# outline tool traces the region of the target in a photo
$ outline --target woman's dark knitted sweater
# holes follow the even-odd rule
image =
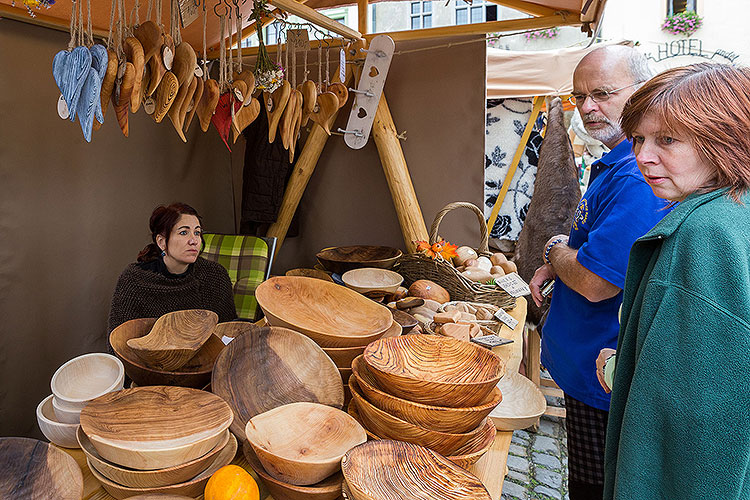
[[[220,323],[233,320],[237,317],[235,308],[231,281],[226,271],[220,264],[199,257],[184,275],[173,275],[169,277],[161,273],[146,269],[136,263],[128,265],[119,278],[113,295],[108,325],[109,332],[124,322],[139,318],[156,318],[173,311],[189,309],[206,309],[218,313]]]

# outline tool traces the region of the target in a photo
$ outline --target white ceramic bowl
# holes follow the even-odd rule
[[[91,400],[107,393],[118,390],[123,388],[125,371],[122,363],[117,357],[104,353],[89,353],[74,358],[65,363],[56,371],[51,380],[51,388],[59,408],[70,411],[79,411]]]
[[[80,410],[70,410],[63,406],[60,406],[56,397],[52,396],[52,405],[57,422],[58,421],[62,423],[76,424],[80,424]]]
[[[46,438],[51,442],[59,446],[67,448],[80,448],[76,435],[79,424],[62,423],[56,420],[52,404],[53,394],[43,400],[37,407],[36,412],[38,424],[40,429]]]
[[[403,278],[400,274],[386,269],[374,268],[360,268],[348,271],[343,274],[342,279],[346,286],[360,293],[366,293],[372,291],[380,291],[388,293],[394,293],[403,282]]]

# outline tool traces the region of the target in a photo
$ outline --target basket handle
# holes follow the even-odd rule
[[[483,214],[479,208],[473,204],[468,202],[454,202],[447,205],[438,212],[431,226],[429,236],[430,245],[437,242],[438,232],[439,226],[444,216],[449,212],[458,208],[466,208],[474,212],[478,220],[481,239],[478,249],[479,253],[489,254],[487,225]]]

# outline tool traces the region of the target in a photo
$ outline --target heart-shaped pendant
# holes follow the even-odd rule
[[[107,65],[104,77],[102,81],[100,95],[100,99],[102,114],[102,118],[106,117],[107,110],[109,106],[110,97],[114,89],[118,66],[118,61],[115,52],[108,49],[107,52]],[[93,126],[94,130],[98,130],[101,126],[103,122],[103,119],[102,122],[96,121]]]
[[[116,91],[112,93],[112,99],[117,120],[123,134],[128,138],[129,132],[129,122],[128,113],[130,100],[135,79],[135,69],[132,63],[126,62],[125,69],[122,80],[119,85],[119,93]]]
[[[228,142],[232,121],[232,107],[235,114],[242,106],[242,102],[237,101],[232,92],[226,92],[220,96],[214,113],[211,118],[211,122],[215,126],[226,146],[231,152],[231,148]]]
[[[297,102],[298,94],[301,98],[301,93],[295,89],[291,94],[289,98],[278,127],[284,149],[289,150],[294,127],[294,122],[297,108],[301,103]]]
[[[192,97],[190,106],[188,107],[188,111],[186,117],[184,121],[183,129],[184,133],[187,133],[198,108],[200,102],[202,98],[204,90],[204,81],[201,77],[196,77],[196,89]]]
[[[155,96],[156,106],[155,111],[152,116],[157,123],[161,122],[173,105],[178,93],[179,87],[177,78],[170,70],[164,74],[164,76],[156,92],[156,98]]]
[[[138,39],[142,46],[144,54],[144,62],[148,63],[153,56],[160,50],[162,43],[162,31],[156,23],[152,21],[146,21],[140,24],[134,31],[134,36]]]
[[[243,131],[258,117],[260,110],[260,102],[256,99],[253,98],[247,106],[243,105],[240,110],[236,112],[234,119],[232,123],[233,140],[234,144]]]
[[[133,113],[137,112],[141,104],[142,93],[141,89],[145,63],[145,57],[142,45],[138,39],[134,37],[127,37],[123,44],[123,49],[127,61],[133,64],[135,71],[135,78],[132,92],[130,100],[130,111]]]
[[[199,119],[201,128],[203,132],[207,132],[211,122],[211,119],[217,106],[220,95],[219,83],[213,79],[209,79],[204,82],[203,94],[198,104],[198,109],[196,113]]]
[[[317,96],[317,101],[316,106],[311,115],[312,120],[323,128],[328,135],[330,135],[330,121],[332,117],[339,109],[339,100],[337,96],[331,92],[323,92]]]
[[[285,80],[280,87],[271,93],[263,92],[264,103],[268,120],[269,128],[269,143],[273,143],[275,139],[278,125],[291,93],[291,86],[289,82]]]
[[[53,76],[60,90],[63,95],[70,112],[69,120],[74,121],[77,108],[77,104],[80,94],[82,88],[88,75],[88,72],[91,67],[92,56],[88,48],[84,46],[79,46],[70,51],[61,51],[57,53],[53,61]]]
[[[191,74],[191,79],[189,83],[186,82],[183,86],[181,86],[176,99],[169,111],[168,115],[175,129],[183,142],[188,142],[183,131],[183,126],[188,107],[191,102],[197,86],[197,78]],[[187,89],[184,93],[183,89]]]
[[[80,95],[77,112],[80,124],[84,137],[87,142],[91,142],[92,128],[95,114],[99,113],[98,120],[103,121],[101,114],[101,105],[100,98],[101,82],[98,71],[93,67],[91,67],[83,86]]]
[[[312,80],[307,80],[298,86],[298,88],[303,95],[302,120],[302,126],[306,125],[316,105],[317,99],[317,89],[315,84]]]

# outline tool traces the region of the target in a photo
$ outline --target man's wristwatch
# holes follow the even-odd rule
[[[556,238],[549,243],[546,247],[544,251],[543,258],[544,262],[551,265],[551,263],[549,259],[549,255],[553,247],[558,244],[561,243],[565,242],[565,238],[559,237],[560,238]]]

